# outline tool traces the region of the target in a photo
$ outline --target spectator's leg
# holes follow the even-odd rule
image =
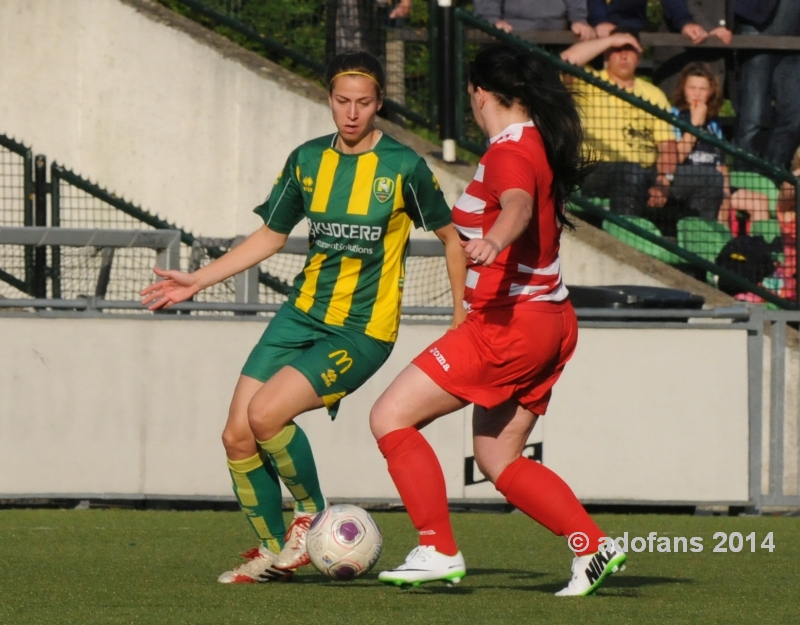
[[[613,168],[614,163],[601,162],[596,165],[584,180],[581,186],[580,191],[583,196],[589,198],[608,198],[610,172]]]
[[[738,189],[732,194],[731,201],[731,228],[734,232],[735,222],[735,215],[737,211],[745,211],[749,213],[750,217],[750,222],[770,219],[769,204],[769,199],[767,195],[750,189]],[[735,232],[738,232],[738,225]]]
[[[683,204],[683,215],[688,216],[695,216],[712,221],[717,220],[723,197],[724,177],[713,165],[683,165],[677,167],[671,189],[670,194],[673,199]]]
[[[774,61],[773,55],[766,53],[757,53],[746,59],[742,64],[738,91],[740,95],[738,104],[736,142],[742,149],[755,153],[759,153],[755,140],[762,127],[763,121],[768,111],[770,103],[770,87],[771,77]]]
[[[765,157],[776,165],[787,168],[791,159],[800,142],[800,54],[794,53],[780,56],[774,69],[772,84],[775,101],[775,124],[772,130]]]
[[[608,171],[610,189],[609,187],[610,207],[611,211],[617,214],[642,216],[645,211],[649,187],[653,184],[655,177],[655,168],[645,168],[637,163],[623,162],[609,164],[615,166]]]

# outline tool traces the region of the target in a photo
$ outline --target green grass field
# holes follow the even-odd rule
[[[552,594],[568,581],[571,556],[565,543],[520,514],[454,513],[454,528],[467,562],[468,576],[459,586],[430,585],[407,591],[378,584],[376,570],[400,563],[416,542],[413,529],[404,513],[375,513],[384,536],[384,552],[373,573],[352,582],[333,582],[309,567],[300,571],[292,583],[230,586],[216,583],[217,574],[237,562],[237,554],[254,545],[250,531],[240,513],[143,511],[92,508],[88,510],[0,510],[0,621],[3,625],[108,624],[168,624],[437,623],[539,623],[548,625],[587,623],[797,623],[800,618],[800,517],[732,517],[657,515],[595,515],[597,522],[612,535],[646,536],[651,531],[672,541],[677,536],[703,538],[702,553],[657,553],[629,553],[628,570],[610,578],[593,598],[555,598]],[[714,532],[755,534],[755,553],[746,539],[741,552],[714,553]],[[760,546],[768,532],[773,532],[773,552]]]

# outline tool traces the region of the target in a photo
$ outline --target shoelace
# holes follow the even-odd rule
[[[240,554],[244,558],[247,560],[251,560],[256,558],[260,556],[260,551],[258,547],[255,547],[248,551]]]
[[[310,515],[303,515],[295,518],[286,534],[285,538],[286,542],[294,540],[298,542],[290,548],[297,549],[304,548],[305,538],[305,534],[308,530],[314,517]]]
[[[429,559],[431,547],[425,546],[418,546],[411,551],[407,557],[405,561],[406,564],[411,562],[414,560],[420,560],[424,562]]]

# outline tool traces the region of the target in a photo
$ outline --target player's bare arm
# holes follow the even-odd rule
[[[560,56],[563,60],[575,65],[583,66],[596,57],[610,49],[617,48],[631,47],[640,54],[642,53],[641,45],[635,37],[627,33],[617,33],[609,36],[577,42],[562,52]]]
[[[446,264],[453,300],[453,318],[452,327],[458,326],[466,317],[466,310],[463,304],[464,291],[466,278],[466,264],[462,251],[460,238],[454,226],[451,224],[434,231],[445,247]]]
[[[241,243],[223,256],[193,273],[172,270],[168,271],[154,268],[154,271],[162,280],[150,285],[141,291],[142,303],[151,310],[166,308],[188,299],[201,290],[218,283],[265,260],[283,248],[287,239],[287,235],[275,232],[265,225],[251,234]]]

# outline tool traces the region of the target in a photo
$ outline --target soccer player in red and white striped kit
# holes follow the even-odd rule
[[[562,279],[558,246],[563,226],[572,227],[565,214],[566,201],[584,177],[588,167],[581,150],[582,129],[574,101],[555,70],[529,54],[500,45],[479,52],[470,68],[469,91],[473,115],[490,142],[471,182],[453,208],[453,221],[461,237],[468,267],[464,297],[467,320],[438,339],[402,371],[374,405],[369,421],[393,480],[419,536],[420,544],[397,569],[380,573],[380,581],[401,586],[439,580],[457,583],[466,573],[464,559],[455,542],[450,522],[444,477],[438,459],[419,430],[437,418],[473,403],[473,446],[477,465],[509,502],[557,535],[568,537],[574,553],[571,582],[557,594],[564,596],[591,595],[608,575],[624,567],[626,556],[594,523],[567,484],[550,469],[520,455],[539,416],[545,414],[553,386],[576,347],[577,320]]]

